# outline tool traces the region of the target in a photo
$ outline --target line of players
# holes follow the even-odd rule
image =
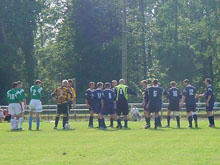
[[[204,94],[196,94],[196,88],[190,84],[188,79],[183,80],[184,89],[181,96],[180,90],[175,86],[177,85],[175,81],[170,82],[170,88],[167,92],[163,92],[163,88],[158,85],[158,79],[153,80],[151,87],[148,87],[148,84],[147,80],[142,80],[141,84],[143,88],[143,104],[146,123],[145,129],[151,128],[150,119],[153,112],[155,120],[154,128],[157,129],[161,124],[159,113],[162,107],[162,95],[165,94],[169,103],[167,115],[167,126],[165,127],[170,127],[170,120],[171,112],[173,111],[176,118],[177,123],[177,127],[180,128],[180,120],[179,111],[183,106],[185,101],[186,112],[188,117],[189,128],[192,128],[192,121],[194,120],[196,129],[198,126],[198,119],[196,111],[196,99],[202,97],[206,96],[206,109],[209,122],[209,127],[214,127],[215,125],[214,119],[213,110],[215,99],[214,93],[212,85],[212,81],[210,78],[206,78],[204,82],[207,89]],[[110,115],[110,127],[113,127],[113,121],[117,118],[117,128],[122,128],[121,121],[121,114],[125,115],[124,116],[124,128],[128,128],[128,94],[131,94],[137,96],[137,93],[125,85],[125,80],[121,79],[118,86],[116,80],[112,80],[112,88],[109,82],[105,83],[105,88],[103,91],[103,83],[99,82],[97,84],[97,89],[95,89],[95,83],[90,81],[89,85],[89,89],[86,90],[86,104],[89,109],[90,113],[89,123],[89,127],[93,127],[93,117],[94,113],[98,115],[98,127],[103,129],[107,128],[105,123],[104,116],[106,115]]]

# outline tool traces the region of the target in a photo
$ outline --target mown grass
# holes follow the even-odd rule
[[[58,130],[52,130],[54,124],[49,122],[41,122],[41,131],[27,131],[27,123],[24,123],[25,130],[20,132],[11,132],[9,123],[0,123],[0,164],[19,164],[23,165],[40,164],[58,164],[72,164],[76,165],[83,164],[91,165],[92,164],[109,165],[113,164],[117,165],[142,164],[158,164],[164,165],[177,164],[188,165],[186,164],[211,165],[220,164],[220,128],[207,128],[207,120],[203,121],[199,121],[199,129],[189,129],[186,120],[181,123],[182,129],[176,129],[176,123],[172,121],[172,128],[161,128],[157,130],[152,129],[148,130],[143,130],[144,122],[129,122],[130,129],[125,130],[109,129],[105,131],[96,129],[95,128],[91,129],[87,128],[87,122],[71,122],[71,126],[72,130],[64,131],[60,129]],[[215,125],[220,125],[218,120]]]

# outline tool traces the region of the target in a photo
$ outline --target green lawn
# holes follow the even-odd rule
[[[159,164],[163,165],[178,164],[189,165],[187,164],[209,165],[220,164],[220,128],[207,128],[207,121],[199,121],[200,129],[188,129],[186,121],[182,122],[182,129],[176,129],[176,122],[172,120],[171,125],[174,128],[161,128],[157,130],[152,129],[148,130],[143,130],[144,122],[129,122],[129,127],[132,129],[126,130],[109,129],[105,131],[96,129],[91,129],[87,128],[87,122],[72,122],[71,126],[73,130],[66,131],[60,130],[52,130],[54,123],[42,122],[40,131],[27,131],[27,122],[24,125],[25,130],[20,132],[11,132],[9,123],[0,123],[0,164],[19,164],[23,165],[40,164],[52,165],[57,164],[72,164],[76,165],[83,164],[89,165],[93,164],[108,165],[112,164],[116,165],[143,164]],[[220,125],[220,121],[216,121],[216,126]]]

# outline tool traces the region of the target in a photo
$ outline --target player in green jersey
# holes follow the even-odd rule
[[[23,125],[24,117],[23,119],[24,113],[25,108],[26,110],[26,97],[24,89],[22,89],[23,85],[21,81],[16,82],[18,83],[18,91],[20,92],[21,102],[22,107],[23,111],[20,116],[19,118],[19,122],[20,126],[19,130],[23,130],[22,125]]]
[[[31,100],[29,106],[30,113],[29,118],[29,130],[32,130],[32,126],[33,114],[36,114],[36,129],[39,130],[40,124],[40,119],[39,115],[41,111],[42,113],[42,105],[41,101],[42,93],[41,81],[40,80],[36,80],[35,82],[35,86],[34,84],[30,89]]]
[[[17,82],[14,82],[13,84],[13,88],[8,91],[7,94],[7,95],[6,99],[9,104],[9,114],[11,114],[11,129],[12,131],[17,130],[18,130],[18,124],[19,120],[18,120],[20,115],[23,111],[21,104],[21,100],[20,93],[17,89],[18,89],[18,85]]]

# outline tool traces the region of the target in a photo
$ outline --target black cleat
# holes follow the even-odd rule
[[[29,127],[28,130],[31,131],[33,129]]]
[[[52,128],[55,130],[57,130],[57,127]]]
[[[146,126],[143,128],[148,129],[150,128],[150,125],[144,125]]]
[[[115,128],[122,129],[122,126],[118,126]]]
[[[194,128],[192,126],[188,126],[190,128]]]
[[[170,126],[168,125],[166,126],[164,127],[166,128],[170,128]]]
[[[93,128],[93,125],[88,125],[88,127]]]
[[[198,124],[195,124],[195,128],[198,128]]]

